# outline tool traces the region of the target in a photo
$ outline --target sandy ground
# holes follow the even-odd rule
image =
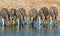
[[[7,9],[16,8],[17,9],[22,7],[26,9],[27,13],[31,8],[36,8],[38,10],[42,7],[46,6],[47,7],[49,8],[51,6],[56,6],[58,9],[58,15],[59,13],[58,18],[57,20],[60,21],[59,17],[60,19],[60,4],[59,0],[0,0],[0,9],[3,8],[9,8]]]

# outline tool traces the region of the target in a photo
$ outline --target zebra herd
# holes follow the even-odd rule
[[[58,11],[56,7],[55,6],[51,6],[49,9],[46,7],[44,7],[40,8],[37,12],[37,9],[33,8],[32,8],[28,11],[28,15],[25,9],[24,8],[20,8],[16,10],[16,9],[13,8],[9,10],[6,8],[2,8],[0,11],[0,19],[2,19],[2,25],[4,26],[5,25],[9,27],[10,26],[16,26],[18,23],[18,26],[31,25],[32,25],[33,28],[34,24],[32,23],[38,24],[38,26],[41,26],[41,24],[45,26],[46,26],[48,22],[50,22],[51,26],[54,21],[55,25],[54,23],[55,26],[57,24],[56,20],[57,22]],[[49,20],[48,19],[49,16]],[[36,24],[35,26],[37,26]]]

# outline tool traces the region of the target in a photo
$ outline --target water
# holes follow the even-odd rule
[[[33,28],[31,28],[30,27],[28,28],[26,27],[24,28],[23,27],[21,29],[16,26],[16,27],[3,27],[1,26],[1,22],[0,22],[0,36],[60,36],[60,23],[58,23],[58,25],[57,25],[58,27],[54,27],[51,31],[50,29],[47,29],[45,27],[41,28],[39,31],[38,29],[33,29]],[[0,20],[1,21],[1,20]]]

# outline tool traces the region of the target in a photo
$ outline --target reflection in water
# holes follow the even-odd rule
[[[2,32],[4,32],[4,27],[2,27]]]
[[[52,30],[51,32],[50,30],[50,36],[56,36],[56,27],[55,26]]]
[[[19,26],[17,28],[17,32],[21,32],[19,31],[21,30]]]
[[[35,30],[32,28],[30,28],[27,30],[24,28],[12,27],[14,28],[10,27],[4,27],[6,28],[2,27],[2,30],[0,29],[3,33],[0,34],[4,34],[6,36],[7,35],[11,36],[12,34],[12,36],[16,35],[14,36],[20,36],[18,35],[25,36],[50,36],[48,35],[53,36],[55,36],[56,31],[56,27],[54,27],[52,31],[50,31],[45,27],[43,27],[40,31],[42,32],[39,32],[39,31],[35,29]],[[50,32],[50,33],[49,34],[49,32]],[[10,35],[10,34],[11,34],[11,35]]]
[[[51,31],[46,27],[41,28],[41,30],[33,29],[32,27],[26,28],[23,27],[21,28],[17,26],[13,27],[0,27],[0,35],[3,36],[59,36],[60,31],[59,33],[60,29],[60,28],[55,26],[56,27],[53,27]],[[59,24],[58,23],[58,25],[59,25]],[[28,30],[27,31],[27,29],[28,29]]]

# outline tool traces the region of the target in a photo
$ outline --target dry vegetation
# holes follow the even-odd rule
[[[9,9],[14,8],[18,9],[18,8],[22,7],[26,9],[26,11],[27,11],[32,8],[36,8],[37,10],[41,7],[45,6],[49,8],[51,5],[52,7],[52,5],[57,7],[58,9],[58,14],[59,12],[58,18],[59,21],[60,19],[59,18],[60,18],[59,14],[60,16],[60,11],[59,13],[60,9],[60,4],[59,0],[0,0],[0,10],[1,8],[5,8],[5,7]]]

